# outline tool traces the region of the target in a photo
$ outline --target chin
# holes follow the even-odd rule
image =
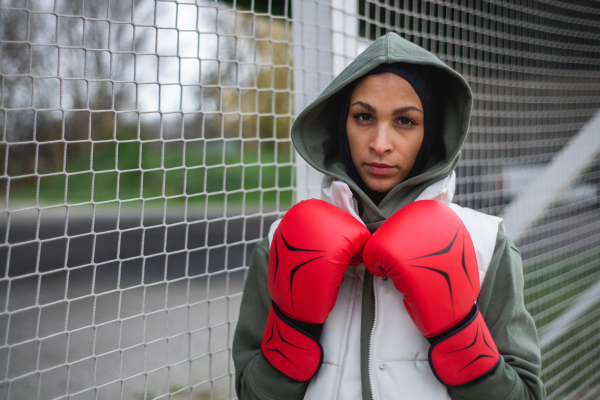
[[[396,184],[392,184],[380,182],[368,182],[370,183],[365,182],[368,188],[376,192],[380,193],[384,193],[390,191],[395,185]]]
[[[374,179],[370,176],[368,177],[361,177],[368,188],[376,192],[380,193],[384,193],[389,191],[402,182],[406,178],[398,179],[399,178],[393,179],[388,177],[388,179]]]

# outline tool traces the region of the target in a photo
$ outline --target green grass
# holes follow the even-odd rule
[[[595,283],[600,274],[600,253],[591,251],[582,254],[576,253],[567,253],[546,262],[526,267],[524,294],[525,292],[525,303],[532,315],[537,316],[536,321],[538,325],[538,329],[549,323],[560,315],[578,295],[582,293]]]
[[[73,204],[116,201],[131,202],[167,198],[173,202],[182,202],[221,204],[226,201],[230,204],[276,204],[291,204],[293,167],[290,152],[283,152],[276,158],[273,149],[248,146],[242,150],[241,145],[222,142],[207,143],[203,141],[185,143],[181,141],[171,143],[160,141],[145,142],[130,141],[95,143],[80,149],[75,156],[69,157],[64,167],[64,172],[25,179],[16,177],[10,179],[10,201],[34,202],[38,198],[40,203],[63,204]]]
[[[525,304],[535,318],[538,330],[568,311],[575,301],[600,278],[600,253],[593,249],[583,253],[579,252],[567,253],[542,263],[530,265],[525,270]],[[600,357],[600,315],[597,311],[599,304],[589,308],[588,313],[571,326],[547,348],[543,349],[542,360],[542,379],[551,398],[558,398],[589,389],[598,368],[590,365]]]

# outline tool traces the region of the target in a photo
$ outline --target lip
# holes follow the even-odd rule
[[[375,163],[370,163],[366,164],[367,167],[370,172],[375,175],[386,175],[391,172],[394,168],[394,167],[384,163],[379,163],[373,162]]]

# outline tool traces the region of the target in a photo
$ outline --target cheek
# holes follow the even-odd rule
[[[347,133],[349,145],[351,153],[353,159],[359,155],[360,153],[360,149],[365,147],[363,146],[366,144],[362,142],[364,142],[364,136],[358,135],[351,131],[352,130],[347,130]]]
[[[421,135],[410,142],[408,147],[410,148],[410,155],[413,160],[415,160],[421,147],[423,143],[423,136],[421,133]]]
[[[415,159],[416,159],[417,156],[422,144],[422,141],[419,141],[415,143],[412,149],[412,158]]]
[[[354,143],[354,146],[351,141],[350,148],[351,158],[354,165],[358,168],[358,164],[359,166],[363,157],[361,151],[361,146]]]

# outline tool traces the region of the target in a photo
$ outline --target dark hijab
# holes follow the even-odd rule
[[[382,64],[346,87],[341,94],[341,105],[338,128],[338,139],[343,160],[345,165],[346,171],[351,178],[371,199],[375,204],[379,204],[388,192],[381,193],[369,189],[359,176],[351,157],[346,128],[351,96],[358,82],[367,76],[387,72],[394,73],[408,81],[420,97],[424,110],[424,139],[413,166],[405,180],[409,179],[420,174],[424,169],[426,160],[432,152],[439,125],[439,119],[437,114],[434,91],[435,83],[425,66],[400,63]]]

